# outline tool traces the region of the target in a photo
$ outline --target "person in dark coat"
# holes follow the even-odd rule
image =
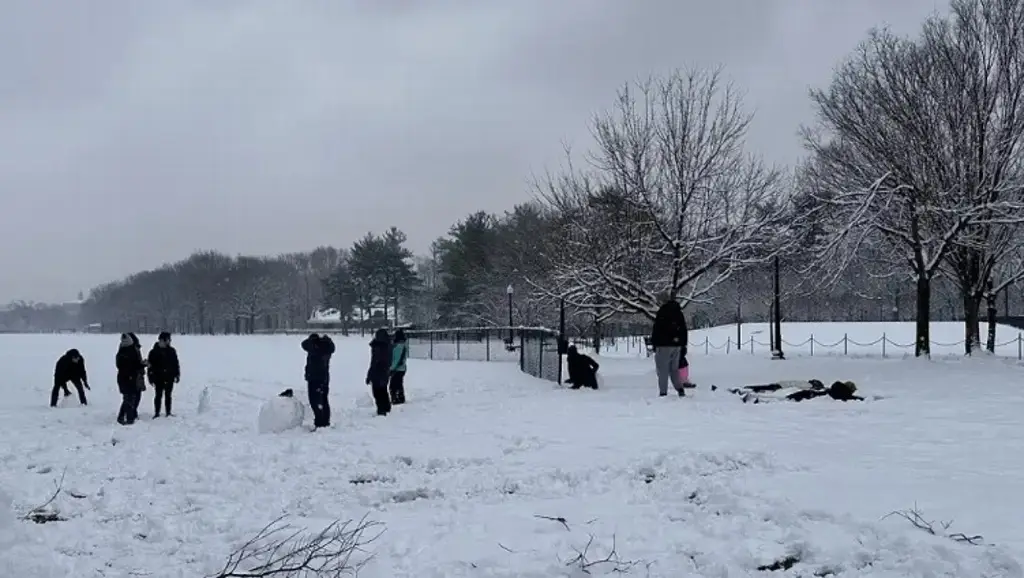
[[[392,360],[392,349],[390,337],[386,329],[380,328],[370,343],[371,357],[366,379],[366,384],[371,386],[378,416],[385,416],[390,413],[392,406],[388,389],[388,385]]]
[[[314,428],[330,427],[331,411],[329,401],[330,363],[331,357],[337,348],[329,336],[313,333],[302,342],[301,347],[307,354],[304,377],[307,383],[309,402],[314,415]]]
[[[660,396],[666,396],[670,380],[679,397],[685,396],[685,389],[679,374],[680,357],[684,357],[687,353],[688,330],[684,313],[678,301],[670,299],[660,307],[656,314],[650,339],[650,343],[653,348]]]
[[[598,389],[596,373],[600,366],[594,359],[587,355],[579,353],[576,346],[569,346],[566,355],[566,359],[568,374],[568,378],[564,382],[571,385],[571,389],[579,389],[583,387]]]
[[[162,401],[166,416],[172,416],[172,393],[174,384],[180,381],[180,364],[176,350],[171,344],[171,334],[165,331],[160,333],[147,358],[147,375],[149,382],[154,387],[154,418],[160,417]]]
[[[145,362],[141,354],[140,348],[136,347],[136,340],[133,340],[130,334],[122,334],[118,350],[115,359],[118,389],[122,396],[122,402],[117,418],[118,424],[127,425],[134,424],[138,417],[138,409],[141,392],[139,385],[139,377],[145,372]]]
[[[390,369],[390,379],[389,386],[390,400],[392,405],[399,405],[405,403],[404,379],[407,371],[408,345],[404,331],[401,329],[397,329],[394,336]]]
[[[138,373],[136,379],[139,394],[135,399],[135,414],[137,419],[138,414],[138,410],[142,400],[142,395],[146,388],[146,367],[148,364],[147,358],[143,355],[141,342],[135,333],[129,331],[128,335],[132,341],[134,346],[137,351],[139,356],[142,360],[142,368]]]
[[[55,366],[53,387],[51,391],[50,402],[51,407],[57,407],[59,391],[63,389],[64,396],[70,396],[71,393],[66,383],[70,382],[75,386],[81,405],[87,405],[87,400],[84,389],[90,389],[84,359],[77,349],[70,349],[58,359]]]

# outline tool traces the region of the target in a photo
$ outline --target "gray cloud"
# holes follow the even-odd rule
[[[936,0],[653,0],[626,2],[619,0],[383,0],[283,2],[276,0],[149,0],[145,2],[14,0],[5,3],[0,33],[0,302],[18,298],[50,300],[70,298],[79,290],[207,248],[234,253],[279,253],[325,244],[346,245],[368,231],[400,226],[419,250],[472,209],[499,211],[530,197],[529,176],[561,161],[563,141],[586,147],[588,121],[595,111],[607,106],[622,82],[688,64],[724,64],[759,114],[749,144],[772,160],[791,163],[799,154],[795,128],[808,119],[807,86],[826,82],[834,65],[875,25],[888,23],[901,32],[912,32],[926,15],[945,6]]]

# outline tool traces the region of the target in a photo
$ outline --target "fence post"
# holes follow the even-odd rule
[[[461,335],[459,331],[455,332],[456,356],[456,361],[461,360]]]
[[[731,337],[728,337],[727,340],[726,348],[726,352],[727,354],[731,353]]]
[[[434,332],[430,330],[429,335],[429,359],[432,360],[434,359]]]
[[[536,376],[543,378],[543,354],[545,339],[542,335],[541,338],[537,340],[538,347],[537,356],[538,362]]]
[[[751,335],[750,340],[750,352],[753,356],[754,352],[754,339],[753,335]]]
[[[706,336],[705,339],[705,355],[708,355],[709,353],[709,336]]]
[[[883,332],[882,341],[882,357],[885,358],[886,354],[887,336],[885,332]]]
[[[520,343],[519,347],[520,357],[520,370],[524,372],[526,371],[525,366],[525,332],[521,326],[520,328]],[[514,344],[514,338],[513,341]]]
[[[844,333],[844,337],[843,341],[844,347],[844,356],[848,356],[848,334]]]
[[[484,332],[485,344],[486,342],[485,349],[486,351],[485,356],[485,360],[489,362],[491,361],[490,356],[490,334],[489,329],[485,329]]]
[[[813,358],[814,352],[814,347],[815,341],[813,333],[810,336],[810,356],[812,356]]]
[[[1021,348],[1024,347],[1024,339],[1019,331],[1017,340],[1018,348],[1018,360],[1024,360],[1024,349]]]

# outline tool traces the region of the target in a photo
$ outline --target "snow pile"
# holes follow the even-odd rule
[[[210,387],[208,386],[203,389],[197,404],[197,414],[203,415],[209,411],[211,402],[210,399]]]
[[[260,409],[258,419],[258,433],[278,433],[297,428],[301,426],[305,415],[305,406],[293,397],[275,397],[264,403]]]
[[[67,396],[63,396],[59,399],[58,403],[58,407],[63,408],[75,408],[82,407],[82,405],[76,394],[74,394]]]
[[[0,489],[0,552],[7,550],[17,541],[17,521],[12,509],[12,498]]]

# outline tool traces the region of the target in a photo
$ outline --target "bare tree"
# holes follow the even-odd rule
[[[556,260],[553,275],[579,306],[596,297],[603,308],[611,306],[652,317],[665,297],[680,298],[684,304],[700,300],[742,266],[770,258],[780,248],[771,242],[785,226],[787,204],[784,174],[745,153],[744,142],[751,119],[736,88],[723,80],[721,68],[708,71],[693,69],[621,89],[613,112],[598,116],[592,125],[597,148],[589,155],[587,171],[574,171],[541,184],[541,197],[554,207],[567,212],[567,244],[586,254],[585,244],[600,239],[600,250],[579,260]]]
[[[947,257],[945,271],[961,287],[965,324],[965,347],[967,355],[980,344],[980,307],[983,301],[994,319],[996,295],[1021,275],[1002,266],[1000,284],[993,277],[996,269],[1019,249],[1020,224],[1024,217],[1024,182],[1021,161],[1021,146],[1024,141],[1024,5],[1017,1],[999,0],[953,0],[949,17],[934,17],[925,24],[921,42],[936,61],[946,95],[941,123],[935,128],[950,139],[943,160],[948,172],[944,175],[964,198],[964,203],[981,208],[980,220],[969,225]],[[994,347],[994,324],[990,324],[989,346]]]
[[[914,41],[900,39],[884,31],[875,31],[837,71],[829,89],[811,91],[820,124],[821,132],[805,131],[805,143],[814,156],[807,170],[821,204],[816,216],[836,223],[823,244],[818,262],[833,270],[832,281],[853,262],[867,245],[885,249],[878,260],[892,270],[909,267],[916,284],[916,356],[930,353],[929,321],[932,278],[966,228],[984,212],[968,203],[950,184],[943,161],[948,139],[934,129],[941,121],[946,100],[932,54]]]

